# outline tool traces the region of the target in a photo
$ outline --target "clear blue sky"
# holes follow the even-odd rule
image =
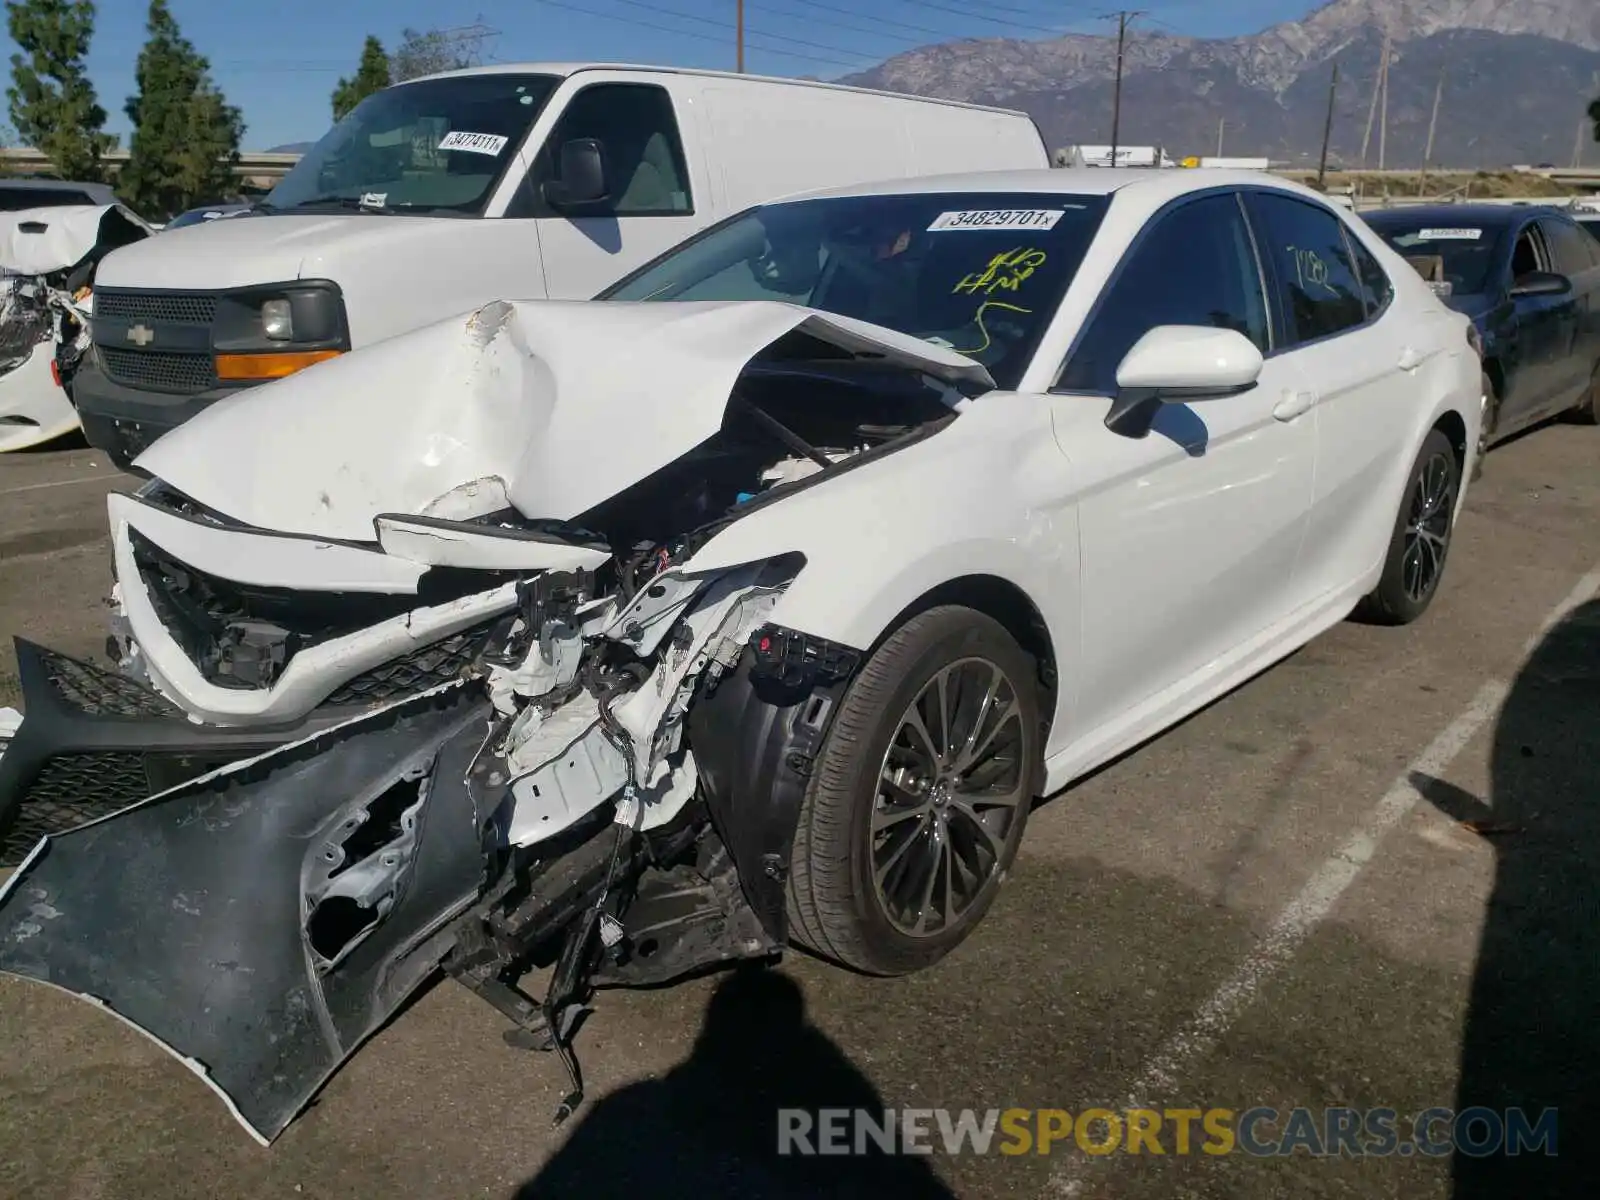
[[[617,60],[731,69],[734,64],[734,0],[168,0],[185,35],[210,59],[215,79],[247,120],[246,150],[320,137],[330,122],[329,95],[339,76],[353,71],[365,35],[374,33],[392,50],[401,28],[450,28],[482,23],[500,32],[488,46],[493,60]],[[746,0],[746,69],[763,73],[834,78],[915,46],[965,37],[1048,37],[1051,31],[1105,31],[1112,2],[1038,0]],[[133,87],[135,60],[144,38],[145,0],[102,0],[89,64],[101,104],[112,117],[107,129],[127,137],[122,105]],[[1232,36],[1298,17],[1317,6],[1316,0],[1144,0],[1140,4],[1164,30],[1202,36]],[[7,38],[5,61],[15,49]]]

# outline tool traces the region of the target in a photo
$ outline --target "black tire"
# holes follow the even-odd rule
[[[1447,563],[1449,547],[1453,537],[1455,504],[1460,491],[1460,468],[1453,448],[1442,432],[1435,428],[1427,435],[1406,481],[1378,587],[1359,605],[1356,616],[1373,624],[1404,625],[1416,620],[1427,610],[1438,590]],[[1416,565],[1430,560],[1434,566],[1424,586],[1417,587]],[[1420,516],[1432,537],[1413,538],[1412,531]],[[1424,558],[1412,560],[1413,549]]]
[[[1600,423],[1600,363],[1597,363],[1591,378],[1591,382],[1583,400],[1566,414],[1568,419],[1573,423],[1592,426]]]
[[[924,611],[897,629],[876,649],[847,690],[819,755],[801,810],[788,881],[788,914],[792,939],[820,955],[870,975],[899,975],[931,966],[962,941],[987,911],[1012,864],[1042,778],[1043,725],[1037,663],[998,622],[975,610],[951,605]],[[1007,752],[996,756],[1004,771],[1004,789],[1019,797],[1013,806],[991,807],[979,802],[991,824],[988,839],[972,824],[966,796],[931,787],[883,785],[892,744],[902,781],[911,762],[909,710],[948,668],[956,682],[950,707],[961,716],[960,698],[986,690],[977,681],[1002,676],[999,694],[1014,701],[1000,719],[979,722]],[[903,802],[885,811],[901,813],[891,829],[880,830],[879,852],[898,859],[885,874],[887,892],[907,884],[911,865],[934,861],[933,882],[959,875],[972,886],[964,905],[947,924],[943,910],[937,914],[938,928],[906,930],[906,913],[897,915],[874,881],[874,814],[879,812],[881,790]],[[959,719],[951,743],[961,741]]]

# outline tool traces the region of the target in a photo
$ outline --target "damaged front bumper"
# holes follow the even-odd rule
[[[549,712],[517,706],[508,692],[572,684],[573,663],[562,664],[562,617],[550,617],[520,666],[383,702],[376,711],[320,708],[294,726],[227,728],[195,724],[165,698],[129,679],[19,641],[27,717],[0,761],[0,798],[23,796],[21,833],[44,834],[0,893],[0,970],[53,985],[96,1003],[151,1036],[204,1079],[257,1139],[270,1143],[350,1054],[441,968],[513,1021],[512,1044],[559,1051],[589,986],[654,986],[729,960],[771,957],[786,944],[785,888],[796,815],[832,711],[858,660],[854,652],[770,625],[758,568],[676,590],[664,585],[611,620],[622,642],[661,649],[659,675],[610,705],[571,691]],[[555,960],[558,972],[543,1003],[519,988],[522,976]],[[559,582],[521,594],[523,620],[548,610]],[[624,734],[617,746],[601,731],[607,723]]]
[[[51,984],[100,1004],[169,1048],[223,1096],[236,1116],[264,1143],[281,1131],[337,1067],[432,973],[448,949],[447,922],[475,901],[484,885],[483,819],[464,780],[487,729],[488,703],[454,684],[179,786],[123,812],[41,842],[0,893],[0,970]]]

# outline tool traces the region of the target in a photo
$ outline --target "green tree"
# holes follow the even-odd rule
[[[430,30],[423,32],[408,28],[402,30],[401,41],[390,62],[393,81],[397,83],[419,77],[477,65],[480,59],[481,42],[484,35],[473,30],[457,31]]]
[[[1598,98],[1589,105],[1588,111],[1588,115],[1594,124],[1594,138],[1596,142],[1600,142],[1600,98]]]
[[[107,115],[98,102],[84,65],[93,31],[96,8],[92,0],[7,0],[7,31],[21,52],[11,55],[12,82],[7,91],[10,118],[20,139],[45,155],[62,178],[94,182],[102,178],[101,157],[116,145],[116,139],[102,131]]]
[[[340,78],[331,98],[334,121],[340,120],[367,96],[388,87],[391,83],[390,60],[379,39],[369,35],[365,41],[358,68],[353,78]]]
[[[119,190],[132,207],[153,217],[169,216],[197,204],[219,199],[231,193],[244,125],[238,109],[228,105],[210,78],[208,62],[181,33],[164,0],[151,0],[147,21],[148,38],[138,57],[136,71],[137,94],[129,98],[124,109],[133,127],[128,163],[120,175]]]

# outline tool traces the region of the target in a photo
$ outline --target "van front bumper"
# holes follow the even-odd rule
[[[158,438],[217,401],[245,389],[241,387],[218,388],[195,394],[169,394],[126,387],[108,378],[92,355],[87,355],[72,382],[72,400],[77,409],[86,440],[92,447],[104,451],[118,468],[127,469],[139,454]]]

